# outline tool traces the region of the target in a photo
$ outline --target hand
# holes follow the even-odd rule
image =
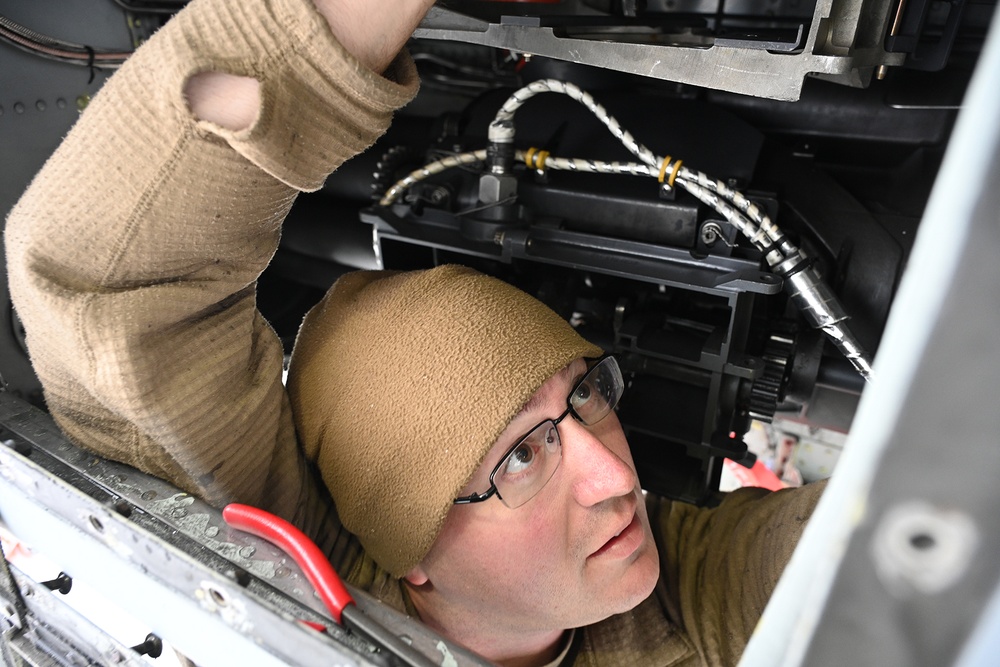
[[[378,73],[383,72],[396,56],[428,10],[434,4],[434,0],[313,0],[318,11],[326,20],[332,32],[344,48],[363,64]],[[248,127],[254,120],[260,105],[260,84],[256,79],[219,72],[204,72],[192,76],[185,85],[184,92],[191,110],[195,116],[234,131]]]
[[[348,52],[372,70],[381,73],[390,64],[434,2],[434,0],[314,0],[317,9],[326,19],[333,33]]]

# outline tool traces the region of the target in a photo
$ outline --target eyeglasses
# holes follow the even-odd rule
[[[553,476],[561,460],[561,443],[557,425],[570,415],[583,425],[593,426],[603,419],[615,408],[624,390],[624,383],[619,366],[613,357],[606,355],[596,361],[567,397],[567,408],[558,418],[544,420],[516,442],[505,454],[489,476],[491,487],[486,492],[457,498],[454,504],[466,504],[484,501],[495,495],[509,508],[517,508],[535,496]]]

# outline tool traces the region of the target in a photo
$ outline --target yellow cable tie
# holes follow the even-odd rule
[[[672,171],[667,182],[667,187],[673,188],[674,182],[677,175],[682,164],[682,160],[678,159],[675,163]]]
[[[531,147],[525,154],[524,158],[526,165],[530,168],[534,168],[533,160],[536,152],[539,150],[535,147]]]
[[[658,179],[659,183],[663,183],[665,179],[666,171],[672,158],[669,154],[664,159],[661,164]]]
[[[550,151],[543,150],[539,151],[536,160],[536,167],[539,172],[544,171],[545,167],[545,162],[550,154]]]

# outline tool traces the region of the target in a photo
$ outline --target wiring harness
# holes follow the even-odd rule
[[[654,177],[667,188],[680,187],[720,214],[750,241],[763,255],[771,271],[782,278],[787,292],[813,327],[824,331],[865,380],[871,381],[873,374],[869,357],[846,324],[848,316],[807,255],[787,238],[764,211],[741,192],[702,172],[685,167],[682,160],[657,155],[641,144],[587,92],[569,82],[547,79],[533,82],[513,93],[500,108],[489,127],[490,150],[484,149],[449,156],[433,161],[414,171],[388,189],[378,204],[385,206],[393,204],[405,190],[420,181],[451,168],[491,160],[490,168],[493,174],[505,174],[511,167],[501,156],[524,162],[528,167],[541,171],[545,169]],[[515,133],[513,119],[516,112],[530,97],[547,92],[565,94],[581,103],[592,112],[639,162],[608,162],[551,156],[549,152],[535,148],[525,151],[513,150]]]
[[[33,31],[3,16],[0,16],[0,39],[22,50],[51,60],[98,69],[114,69],[120,66],[133,52],[123,51],[99,49],[46,36]]]

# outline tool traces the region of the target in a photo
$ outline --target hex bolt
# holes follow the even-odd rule
[[[47,589],[56,591],[63,595],[67,594],[71,591],[72,585],[72,578],[64,572],[60,572],[57,577],[49,581],[41,582]]]
[[[158,658],[162,652],[162,642],[159,637],[154,634],[150,633],[141,644],[131,647],[131,649],[140,655],[147,655],[152,658]]]
[[[517,179],[510,175],[500,175],[489,173],[481,176],[479,183],[479,201],[485,204],[496,204],[515,196],[517,192]]]

